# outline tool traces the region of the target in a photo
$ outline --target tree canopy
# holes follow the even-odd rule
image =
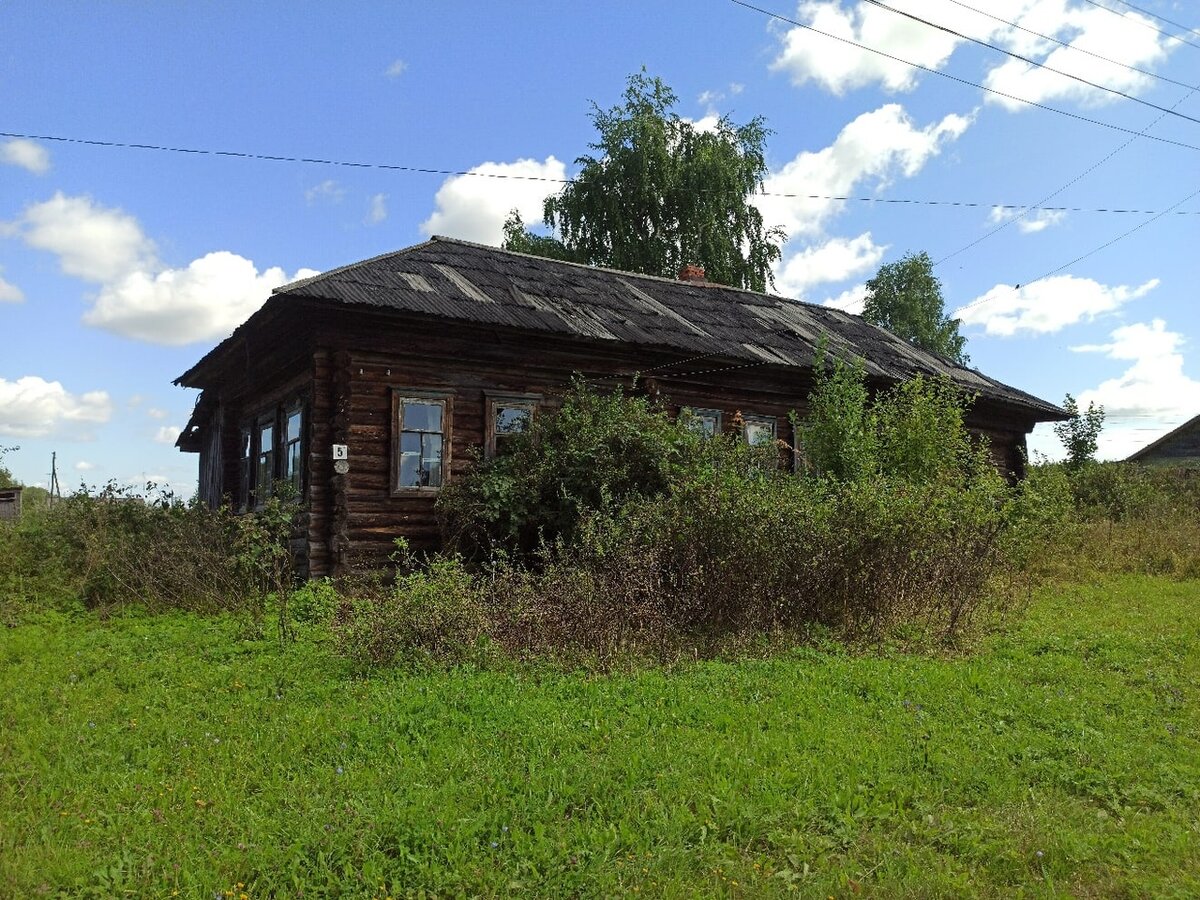
[[[590,147],[595,153],[576,158],[580,174],[544,203],[544,223],[556,233],[555,238],[529,233],[515,210],[505,225],[504,248],[550,257],[673,278],[684,264],[702,265],[709,281],[761,291],[773,283],[770,266],[780,258],[784,234],[781,228],[766,229],[760,211],[748,200],[766,176],[765,141],[770,132],[760,116],[741,126],[722,116],[711,130],[701,128],[672,111],[678,98],[667,85],[643,71],[628,77],[623,103],[606,110],[593,103],[592,120],[600,136]]]
[[[1070,416],[1068,420],[1057,423],[1053,427],[1067,454],[1066,462],[1069,468],[1079,468],[1095,461],[1099,438],[1105,418],[1105,410],[1103,406],[1097,407],[1094,402],[1089,402],[1087,410],[1081,410],[1076,399],[1069,392],[1065,397],[1063,408]]]
[[[8,452],[18,450],[20,447],[12,447],[0,446],[0,488],[6,488],[19,486],[15,480],[11,472],[4,464],[4,457]]]
[[[933,273],[933,262],[926,252],[907,254],[899,261],[883,265],[874,277],[866,283],[868,292],[862,315],[864,319],[885,328],[914,345],[949,358],[961,364],[969,363],[969,357],[965,352],[966,338],[959,334],[960,320],[948,318],[944,310],[944,301],[940,281]]]

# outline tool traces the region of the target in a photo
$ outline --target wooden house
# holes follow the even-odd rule
[[[178,447],[199,454],[199,497],[252,510],[283,483],[304,502],[299,547],[309,575],[318,576],[385,559],[398,535],[427,548],[439,540],[434,502],[440,486],[458,475],[477,449],[491,455],[541,407],[555,402],[576,372],[599,384],[633,384],[660,397],[673,411],[688,406],[706,430],[738,430],[750,441],[780,439],[795,444],[787,414],[804,411],[819,341],[843,358],[861,358],[871,385],[877,388],[921,373],[947,376],[976,397],[967,424],[989,438],[998,466],[1019,477],[1027,434],[1037,422],[1065,418],[1056,406],[922,350],[843,311],[704,282],[702,269],[688,267],[674,280],[560,262],[439,237],[419,245],[357,263],[279,288],[255,314],[175,382],[202,391]]]
[[[1200,467],[1200,414],[1127,457],[1127,461],[1147,465]]]

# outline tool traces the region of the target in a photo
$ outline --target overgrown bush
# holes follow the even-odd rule
[[[81,602],[90,608],[106,608],[134,602],[151,610],[180,609],[202,612],[233,611],[261,614],[267,594],[285,595],[292,586],[292,559],[287,545],[295,506],[278,499],[270,501],[262,512],[238,517],[226,509],[211,510],[197,502],[186,502],[149,484],[144,496],[111,483],[97,492],[82,490],[51,505],[30,512],[0,534],[0,584],[12,602],[26,604]]]
[[[1031,467],[1031,477],[1055,477],[1067,485],[1070,524],[1059,540],[1046,543],[1039,567],[1057,578],[1087,577],[1090,573],[1130,572],[1171,575],[1182,578],[1200,577],[1200,472],[1190,468],[1150,467],[1120,462],[1076,464],[1047,464]]]
[[[436,556],[416,566],[401,545],[401,563],[412,568],[399,574],[389,589],[380,579],[368,587],[360,580],[357,590],[346,592],[332,617],[335,646],[360,670],[399,664],[417,664],[428,661],[451,663],[464,661],[473,653],[486,630],[482,583],[469,572],[458,556]]]
[[[572,541],[582,517],[587,512],[613,513],[632,499],[660,496],[681,478],[699,443],[700,438],[683,424],[673,421],[649,399],[620,393],[598,393],[577,380],[556,411],[536,416],[527,431],[514,437],[503,456],[475,467],[469,474],[442,489],[438,503],[448,550],[478,562],[498,549],[527,561],[541,545]]]

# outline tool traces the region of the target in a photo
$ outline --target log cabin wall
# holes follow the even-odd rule
[[[767,366],[738,366],[711,360],[680,362],[678,354],[620,345],[587,344],[542,334],[518,335],[463,325],[445,326],[358,317],[325,320],[317,330],[329,344],[314,354],[310,505],[309,565],[311,575],[333,575],[385,565],[401,535],[416,549],[435,549],[440,543],[435,491],[395,491],[393,395],[437,393],[447,397],[447,480],[460,477],[484,444],[488,393],[539,395],[543,407],[554,407],[577,371],[600,385],[632,384],[638,371],[648,373],[637,381],[638,389],[661,400],[673,415],[683,406],[720,411],[723,431],[733,431],[736,415],[773,417],[778,438],[790,446],[798,444],[788,416],[793,410],[803,417],[812,382],[810,373]],[[1019,473],[1025,432],[1032,424],[982,406],[968,417],[968,426],[989,438],[998,467],[1008,473]],[[350,469],[344,476],[332,473],[329,449],[334,442],[348,445]],[[790,452],[781,449],[781,466],[791,464]]]
[[[788,414],[805,415],[812,379],[809,372],[710,360],[679,360],[679,354],[623,345],[589,345],[542,334],[522,335],[458,325],[446,327],[380,318],[330,316],[315,323],[318,345],[307,360],[295,358],[254,391],[248,379],[228,382],[211,418],[201,465],[223,484],[226,499],[234,498],[242,482],[240,433],[257,414],[300,396],[305,397],[305,509],[293,544],[301,573],[313,578],[385,566],[399,536],[407,538],[415,549],[436,549],[440,542],[435,491],[401,492],[393,491],[393,394],[444,392],[448,398],[448,480],[460,477],[484,445],[488,394],[538,395],[541,407],[555,407],[576,372],[603,386],[630,385],[662,402],[673,416],[684,407],[719,411],[723,432],[733,432],[738,415],[772,417],[778,439],[793,448],[799,445]],[[968,427],[989,439],[996,464],[1005,473],[1021,474],[1025,435],[1033,423],[982,403],[968,415]],[[349,448],[349,472],[337,475],[330,454],[335,443]],[[781,448],[781,466],[792,464],[790,452]],[[220,467],[211,449],[220,446]]]

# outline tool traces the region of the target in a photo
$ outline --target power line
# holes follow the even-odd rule
[[[1192,34],[1200,36],[1200,32],[1188,26],[1182,24],[1163,16],[1123,0],[1115,0],[1115,1],[1128,8],[1148,16],[1170,24]]]
[[[1200,195],[1200,188],[1165,210],[1068,262],[1031,280],[1021,283],[1010,289],[1010,293],[1015,293],[1023,287],[1051,277],[1060,273],[1066,269],[1108,248],[1162,217],[1171,211],[1196,197]],[[998,299],[1004,294],[980,298],[956,310],[956,314]]]
[[[844,37],[820,30],[813,26],[768,10],[753,5],[745,0],[730,0],[730,2],[780,21],[797,26],[821,35],[909,66],[986,92],[1074,119],[1109,129],[1130,134],[1138,134],[1131,129],[1064,110],[1014,95],[908,60]],[[1149,140],[1200,151],[1199,146],[1154,135],[1145,135]]]
[[[1145,126],[1139,134],[1127,139],[1104,157],[1070,180],[1065,184],[1019,214],[1010,218],[974,240],[937,260],[934,264],[935,268],[957,255],[968,250],[1022,219],[1032,211],[1050,208],[1042,206],[1068,189],[1111,159],[1137,140],[1138,136],[1146,136],[1147,132],[1166,116],[1160,115]],[[1193,87],[1174,104],[1176,108],[1200,88]]]
[[[1093,88],[1113,95],[1186,120],[1200,125],[1200,119],[1170,109],[1121,91],[1042,63],[1024,55],[1009,50],[981,39],[972,37],[948,27],[891,6],[881,0],[863,0],[874,6],[958,38],[992,50],[1035,67],[1057,74]]]
[[[1068,43],[1049,35],[1030,29],[1019,24],[1002,18],[958,0],[945,0],[948,2],[1023,32],[1055,44],[1067,49],[1075,51],[1126,69],[1135,73],[1182,87],[1190,88],[1194,86],[1120,61],[1086,49],[1076,44]]]
[[[370,162],[359,162],[294,156],[184,147],[0,131],[0,137],[57,142],[115,149],[131,149],[263,161],[298,163],[448,176],[468,176],[502,180],[515,180],[569,185],[573,180],[534,175],[434,168]],[[991,208],[1021,210],[1032,208],[1024,204],[1009,204],[986,201],[944,200],[916,198],[888,198],[864,196],[808,194],[795,192],[755,191],[752,196],[843,202],[859,202],[877,204],[938,206],[968,208]],[[1119,207],[1032,207],[1051,212],[1069,212],[1152,215],[1158,211]],[[1178,215],[1200,215],[1200,210],[1182,210]]]
[[[1184,38],[1161,29],[1154,25],[1136,17],[1131,17],[1094,0],[1085,0],[1083,1],[1093,6],[1125,20],[1134,22],[1165,37],[1182,43],[1200,49],[1200,45],[1194,43]]]

